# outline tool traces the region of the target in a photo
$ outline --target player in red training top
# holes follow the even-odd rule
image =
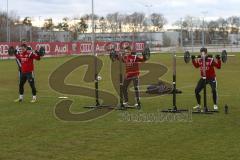
[[[19,60],[20,74],[19,91],[19,98],[14,102],[21,102],[23,101],[24,87],[25,82],[28,80],[30,86],[32,90],[32,96],[33,96],[31,101],[32,103],[36,102],[36,90],[33,73],[34,69],[34,62],[33,64],[34,59],[36,60],[40,60],[40,56],[35,54],[30,50],[28,50],[28,46],[26,44],[22,44],[19,49],[19,54],[15,54],[15,57]]]
[[[195,109],[199,109],[201,108],[200,103],[201,102],[201,98],[200,94],[199,94],[204,87],[204,78],[205,78],[203,70],[204,65],[203,64],[203,57],[205,57],[206,79],[206,84],[209,84],[211,87],[214,106],[213,105],[214,110],[218,110],[217,101],[217,91],[216,86],[217,88],[217,83],[216,76],[214,68],[220,69],[221,68],[221,64],[220,55],[217,55],[215,61],[213,57],[212,57],[207,54],[207,48],[202,48],[200,49],[201,55],[201,57],[196,59],[195,61],[195,56],[192,56],[192,64],[193,64],[195,68],[200,68],[201,76],[200,80],[199,80],[197,85],[195,89],[195,94],[197,101],[198,105],[193,108]]]
[[[136,102],[135,106],[137,109],[141,109],[140,97],[139,90],[139,73],[140,75],[139,66],[139,62],[142,62],[147,61],[143,58],[145,57],[140,57],[136,55],[132,55],[132,51],[130,46],[127,46],[125,49],[125,54],[123,58],[123,61],[125,64],[126,71],[123,83],[123,89],[124,103],[123,103],[126,107],[128,104],[128,87],[132,80],[133,82],[136,98]]]

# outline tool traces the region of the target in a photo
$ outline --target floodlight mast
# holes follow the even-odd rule
[[[95,90],[96,106],[100,106],[99,100],[98,87],[98,80],[97,65],[98,67],[97,60],[97,54],[95,48],[95,41],[96,37],[95,30],[94,13],[94,0],[92,0],[92,17],[91,15],[92,23],[92,53],[93,53],[95,57],[94,58],[94,73],[95,71],[94,75],[95,89]]]
[[[9,20],[9,5],[8,0],[7,0],[6,4],[7,2],[7,16],[6,29],[7,33],[6,31],[7,35],[6,38],[8,43],[9,41],[10,43],[10,33]]]
[[[202,47],[205,47],[205,17],[208,12],[207,11],[203,11],[202,13],[203,15],[202,28]]]

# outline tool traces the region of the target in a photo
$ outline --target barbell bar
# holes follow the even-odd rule
[[[225,63],[227,62],[228,57],[234,57],[237,55],[231,55],[227,54],[227,52],[228,51],[224,50],[221,52],[221,56],[219,55],[221,59],[222,62]],[[184,58],[184,62],[187,63],[189,63],[191,59],[191,55],[189,51],[185,51],[184,55],[182,56],[175,56],[179,58]],[[219,54],[215,54],[217,55],[214,55],[215,57]],[[213,56],[213,55],[210,54],[209,56]]]

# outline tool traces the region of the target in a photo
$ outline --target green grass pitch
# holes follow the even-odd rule
[[[38,91],[38,102],[35,104],[30,104],[31,93],[28,84],[25,85],[26,92],[24,102],[20,104],[12,101],[18,97],[18,79],[16,63],[14,60],[8,60],[0,61],[0,159],[3,160],[108,160],[218,160],[222,159],[233,160],[239,159],[240,155],[239,151],[240,145],[240,87],[239,83],[240,75],[240,54],[233,58],[229,58],[227,64],[223,64],[222,69],[217,71],[219,101],[220,113],[209,115],[192,115],[192,120],[188,122],[180,122],[176,121],[168,122],[136,122],[120,121],[120,116],[122,111],[113,111],[109,114],[101,118],[87,122],[67,122],[57,119],[54,114],[54,106],[59,101],[58,96],[66,96],[75,101],[70,111],[74,112],[87,111],[83,107],[95,103],[94,99],[81,96],[62,95],[54,91],[49,87],[48,80],[51,73],[59,66],[74,57],[47,58],[35,63],[36,84]],[[194,88],[199,78],[199,70],[193,68],[192,64],[185,64],[182,59],[177,59],[177,87],[183,91],[183,94],[177,96],[177,106],[186,108],[194,106],[196,102],[194,95]],[[166,95],[153,98],[141,98],[143,107],[142,112],[153,113],[160,109],[167,108],[172,106],[172,99],[171,95]],[[156,54],[151,57],[151,62],[163,64],[168,67],[168,71],[161,79],[171,82],[172,78],[172,59],[170,54]],[[100,56],[104,63],[104,67],[101,73],[103,79],[100,83],[100,88],[114,92],[113,88],[105,79],[109,78],[109,73],[110,61],[108,57]],[[69,75],[65,82],[77,85],[81,85],[81,79],[85,71],[85,67],[81,67]],[[211,93],[208,87],[208,105],[212,107]],[[229,107],[229,114],[224,114],[224,106],[227,103]],[[93,83],[85,85],[94,87]],[[129,113],[137,113],[135,109]]]

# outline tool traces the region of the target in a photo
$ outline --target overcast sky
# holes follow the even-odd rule
[[[205,12],[205,16],[211,18],[226,17],[234,15],[240,16],[240,0],[94,0],[95,6],[95,13],[99,15],[104,15],[115,12],[126,13],[130,14],[136,11],[139,12],[144,12],[145,14],[149,14],[155,12],[162,13],[167,19],[170,25],[173,21],[174,22],[182,17],[189,15],[199,17],[203,17],[203,12]],[[36,19],[43,19],[52,17],[54,19],[61,19],[64,17],[69,16],[67,17],[81,16],[87,13],[91,13],[91,0],[8,0],[9,6],[9,11],[14,11],[22,18],[27,16],[34,17],[36,21]],[[0,10],[6,10],[6,4],[7,0],[0,0]]]

